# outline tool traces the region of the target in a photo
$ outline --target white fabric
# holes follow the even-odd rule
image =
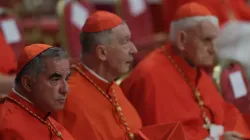
[[[109,81],[107,81],[107,80],[103,78],[91,69],[85,65],[83,64],[82,64],[84,67],[85,68],[92,74],[102,81],[106,83],[109,83]]]
[[[216,43],[218,54],[218,58],[221,59],[230,59],[235,60],[241,63],[244,67],[249,78],[248,79],[250,80],[250,32],[250,24],[249,22],[235,21],[231,21],[226,24],[225,24],[221,30],[217,39],[216,38]]]
[[[7,20],[3,20],[0,24],[1,28],[3,32],[3,34],[7,43],[10,44],[16,43],[20,42],[22,38],[21,39],[21,34],[18,28],[16,21],[13,19],[5,19]]]
[[[144,0],[128,0],[128,4],[130,11],[131,14],[135,17],[140,15],[146,11],[147,7],[147,6]]]
[[[17,95],[28,102],[32,104],[33,103],[19,93],[13,88],[12,87],[12,91]]]
[[[81,29],[85,23],[89,15],[89,13],[88,9],[80,4],[80,3],[76,1],[72,3],[71,8],[71,14],[70,16],[72,24],[76,26],[80,31]]]

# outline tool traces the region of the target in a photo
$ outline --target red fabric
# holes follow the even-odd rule
[[[9,8],[15,8],[13,7],[17,4],[19,4],[24,0],[7,0],[5,1],[0,1],[0,7]]]
[[[103,81],[94,75],[89,71],[83,67],[80,63],[76,65],[78,69],[72,68],[72,75],[69,81],[69,86],[70,90],[65,106],[64,110],[55,115],[56,120],[60,123],[78,140],[82,140],[83,136],[90,140],[127,140],[126,130],[117,111],[115,111],[115,108],[105,96],[91,83],[81,73],[85,74],[88,77],[106,94],[111,97],[115,93],[119,104],[122,109],[124,116],[132,132],[138,132],[141,127],[141,121],[135,109],[125,97],[119,86],[114,83],[107,83]]]
[[[233,63],[227,67],[222,71],[220,79],[221,83],[220,82],[221,87],[221,91],[223,94],[224,99],[229,102],[233,104],[243,113],[250,113],[250,95],[249,88],[247,80],[246,74],[240,65],[235,63]],[[243,79],[245,83],[246,87],[248,91],[248,92],[247,96],[242,97],[238,99],[236,99],[234,95],[232,86],[230,81],[229,76],[232,73],[237,71],[239,71],[241,72],[244,79]]]
[[[236,13],[238,18],[241,20],[249,21],[250,19],[250,7],[246,0],[230,0],[232,4],[231,4],[233,8],[235,13]]]
[[[100,32],[106,30],[111,29],[123,23],[123,20],[118,16],[112,13],[105,11],[96,11],[94,14],[90,15],[86,21],[86,22],[82,28],[82,31],[85,32]]]
[[[65,35],[67,42],[66,46],[68,50],[72,57],[80,57],[81,47],[80,40],[79,42],[79,37],[81,30],[76,27],[76,26],[71,23],[71,6],[74,1],[73,1],[66,3],[64,10],[64,21]],[[78,3],[82,4],[81,5],[88,9],[90,15],[94,10],[94,8],[86,1],[82,1]]]
[[[171,123],[167,124],[159,124],[145,127],[141,130],[144,134],[147,139],[150,140],[186,140],[183,129],[181,123]]]
[[[19,55],[21,50],[24,46],[23,31],[23,29],[21,25],[21,21],[17,20],[15,17],[8,15],[2,15],[4,16],[0,16],[0,22],[2,22],[6,20],[14,20],[16,23],[17,27],[19,30],[21,37],[21,38],[20,42],[18,42],[10,44],[8,44],[12,47],[16,57],[17,59]],[[1,27],[1,33],[3,33],[3,29]]]
[[[130,29],[132,37],[133,42],[136,44],[143,44],[140,42],[147,42],[151,41],[148,39],[153,39],[152,37],[154,33],[153,30],[153,25],[151,21],[151,14],[148,8],[141,14],[137,16],[132,15],[131,10],[130,12],[129,4],[128,0],[121,0],[121,15],[124,19],[128,25]],[[147,4],[146,0],[142,0],[145,2],[146,6]],[[144,40],[145,37],[147,37],[147,40]],[[148,36],[151,36],[151,38],[148,38]]]
[[[212,13],[204,6],[198,3],[194,2],[190,2],[190,3],[185,4],[180,7],[176,12],[173,20],[176,21],[186,18],[190,17],[199,16],[212,16]]]
[[[28,63],[34,58],[43,52],[52,47],[53,46],[51,46],[44,44],[34,44],[27,46],[22,50],[20,55],[18,59],[17,67],[17,71],[20,72],[27,63]]]
[[[202,112],[197,102],[191,89],[186,82],[183,77],[171,62],[167,56],[159,49],[152,53],[140,63],[137,66],[130,74],[128,78],[123,81],[122,86],[124,93],[134,106],[136,108],[142,119],[144,126],[161,123],[182,122],[185,134],[189,140],[200,140],[206,138],[209,134],[207,130],[203,128],[204,120],[202,116]],[[225,131],[234,130],[238,131],[235,128],[237,121],[241,116],[238,110],[232,105],[224,101],[214,85],[214,84],[210,77],[204,72],[199,73],[196,69],[192,67],[179,56],[178,56],[176,51],[169,45],[167,45],[166,49],[168,53],[173,59],[180,69],[184,71],[190,80],[192,85],[196,85],[206,106],[204,110],[212,122],[219,125],[224,125]]]
[[[33,116],[27,111],[15,103],[11,101],[7,100],[3,101],[5,102],[1,102],[0,107],[0,139],[3,140],[52,140],[50,139],[57,140],[61,140],[60,138],[55,135],[55,133],[51,134],[47,125],[43,124],[39,119]],[[48,113],[47,112],[43,112],[19,96],[12,92],[9,95],[9,97],[13,98],[30,111],[32,112],[41,118],[45,118],[46,117]],[[64,128],[52,118],[51,117],[47,117],[46,121],[48,122],[48,118],[49,120],[51,125],[53,125],[56,129],[62,133],[62,136],[64,140],[74,140],[72,136],[68,133],[66,129]]]
[[[17,63],[15,55],[12,49],[6,42],[4,38],[0,32],[0,74],[3,74],[8,75],[16,73],[17,65]]]
[[[230,11],[234,11],[232,2],[230,1],[239,1],[237,0],[228,0],[228,3],[227,1],[217,0],[164,0],[163,3],[163,16],[165,24],[165,31],[168,32],[169,32],[170,24],[171,22],[174,18],[175,13],[179,7],[189,2],[196,2],[200,4],[203,4],[208,10],[212,12],[212,14],[218,17],[220,25],[222,25],[228,21],[229,19],[230,21],[229,12]],[[234,13],[234,15],[237,19],[238,18],[238,14],[236,13]]]

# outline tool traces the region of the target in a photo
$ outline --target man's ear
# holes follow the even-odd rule
[[[180,51],[184,51],[185,49],[185,45],[187,41],[187,33],[185,31],[181,31],[177,33],[176,40],[176,46]]]
[[[96,54],[99,59],[103,61],[107,60],[107,47],[104,45],[97,45],[96,50]]]
[[[33,79],[29,76],[27,75],[24,75],[24,77],[23,75],[21,79],[22,85],[26,91],[27,90],[29,92],[31,92],[32,80]]]

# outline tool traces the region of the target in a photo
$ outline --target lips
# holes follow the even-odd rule
[[[131,64],[133,63],[133,60],[129,60],[131,61],[127,61],[126,63]]]
[[[60,99],[56,101],[60,103],[60,104],[64,104],[66,100],[67,99]]]

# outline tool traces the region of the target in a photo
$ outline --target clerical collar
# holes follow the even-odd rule
[[[87,70],[92,74],[98,78],[100,80],[106,83],[111,83],[99,75],[91,69],[82,63],[83,67]]]
[[[41,111],[38,107],[37,109],[32,102],[23,96],[19,93],[13,88],[11,93],[8,95],[9,97],[14,99],[24,106],[27,109],[38,116],[44,120],[45,120],[49,117],[51,113],[49,112],[45,112]]]
[[[34,104],[32,102],[23,96],[19,93],[13,88],[12,89],[13,93],[14,93],[26,101],[32,104]]]

